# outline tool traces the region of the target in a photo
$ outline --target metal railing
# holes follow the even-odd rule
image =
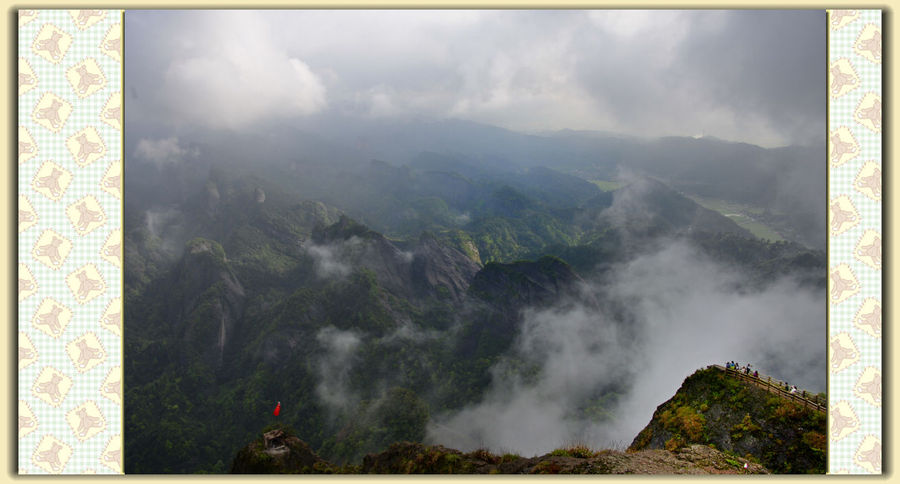
[[[757,377],[752,374],[748,374],[736,368],[727,368],[718,364],[710,366],[715,367],[724,372],[729,376],[748,382],[764,389],[769,392],[791,400],[807,408],[823,412],[826,412],[827,406],[827,402],[822,402],[818,395],[810,395],[810,397],[804,397],[802,393],[793,393],[784,389],[785,383],[775,380],[770,376],[764,377]]]

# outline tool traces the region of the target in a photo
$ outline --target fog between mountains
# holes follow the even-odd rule
[[[596,448],[625,447],[649,421],[655,408],[673,395],[685,377],[708,364],[736,360],[815,392],[824,390],[825,362],[825,294],[801,287],[789,280],[773,281],[760,291],[740,291],[740,273],[709,260],[685,242],[674,240],[617,268],[605,281],[593,283],[590,289],[612,300],[625,301],[634,320],[628,323],[616,320],[607,308],[593,309],[567,301],[549,309],[525,311],[521,331],[513,348],[514,355],[540,368],[532,382],[516,376],[509,377],[503,362],[493,367],[493,383],[480,402],[452,414],[434,416],[428,430],[428,442],[469,450],[484,446],[495,451],[511,451],[526,455],[540,454],[568,444],[584,443]],[[627,391],[613,411],[609,422],[594,422],[576,415],[577,406],[595,389],[627,379]]]

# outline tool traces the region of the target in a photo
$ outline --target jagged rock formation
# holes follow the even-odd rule
[[[673,398],[658,407],[649,423],[633,441],[629,450],[662,449],[675,450],[684,446],[694,444],[714,445],[718,449],[738,455],[751,456],[775,473],[824,473],[826,447],[825,414],[798,404],[753,385],[728,376],[716,368],[700,370],[688,377]]]

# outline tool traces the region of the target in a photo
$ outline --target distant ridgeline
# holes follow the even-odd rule
[[[501,362],[525,382],[532,381],[540,368],[513,351],[526,312],[566,303],[589,307],[612,306],[628,332],[629,309],[607,295],[585,292],[586,281],[601,284],[611,271],[665,240],[686,240],[709,258],[737,269],[749,289],[783,274],[815,290],[825,290],[825,254],[793,242],[759,240],[727,217],[699,205],[658,180],[639,177],[607,193],[580,177],[544,168],[499,172],[434,154],[400,168],[376,161],[357,169],[316,164],[259,162],[251,176],[232,166],[195,164],[135,165],[125,187],[125,283],[126,473],[228,472],[230,458],[258,436],[276,401],[284,403],[279,417],[313,450],[335,465],[351,464],[398,441],[423,442],[429,420],[480,401],[492,382],[492,369]],[[663,448],[680,444],[715,444],[719,450],[752,455],[773,472],[815,470],[822,447],[810,416],[774,395],[711,371],[691,377],[716,390],[688,392],[663,419],[664,408],[634,445],[641,448]],[[578,417],[606,419],[634,375],[624,371],[580,400]],[[738,413],[726,405],[758,402]],[[782,418],[795,433],[774,428]],[[798,461],[777,461],[796,454]]]
[[[360,463],[334,465],[320,458],[290,431],[276,425],[238,452],[231,465],[231,473],[312,473],[381,474],[385,473],[522,474],[722,474],[755,473],[803,473],[824,474],[826,446],[825,412],[810,400],[800,400],[767,384],[768,380],[753,380],[721,367],[711,366],[688,377],[673,398],[658,407],[651,421],[626,451],[590,449],[584,446],[561,448],[541,456],[526,458],[513,454],[496,455],[484,449],[466,453],[440,446],[430,446],[409,442],[395,442],[382,452],[366,455]]]

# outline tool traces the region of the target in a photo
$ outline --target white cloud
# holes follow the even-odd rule
[[[318,112],[326,107],[326,89],[319,77],[300,59],[287,54],[287,46],[279,43],[276,36],[270,35],[270,26],[254,11],[227,11],[198,15],[191,24],[192,31],[174,34],[183,36],[182,50],[173,52],[171,60],[162,76],[162,89],[171,95],[165,97],[167,108],[178,114],[180,120],[214,127],[239,128],[256,121],[274,117],[302,116]]]
[[[170,164],[180,163],[191,157],[196,156],[196,150],[189,150],[181,146],[177,137],[169,137],[161,139],[151,139],[143,138],[139,140],[136,146],[134,154],[138,159],[151,162],[159,166]]]
[[[352,270],[351,266],[342,260],[342,249],[340,245],[317,245],[310,243],[303,246],[306,253],[312,257],[314,262],[314,266],[317,276],[324,279],[337,278],[342,278],[350,274]]]
[[[334,408],[341,409],[346,409],[355,404],[357,399],[349,387],[348,376],[357,349],[362,341],[357,332],[340,330],[332,326],[317,331],[316,340],[324,347],[325,352],[318,362],[318,367],[320,379],[315,391],[323,402]]]

